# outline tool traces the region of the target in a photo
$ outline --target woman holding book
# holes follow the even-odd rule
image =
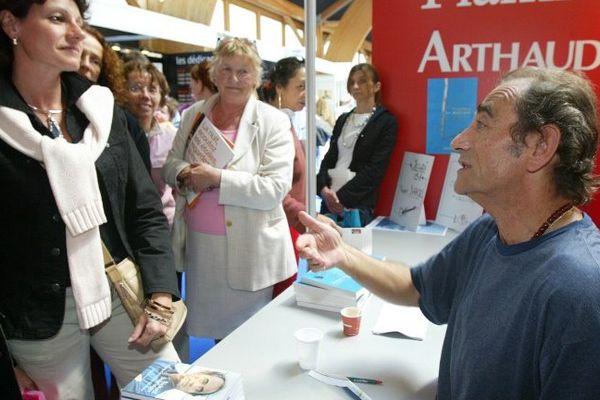
[[[229,38],[218,43],[211,69],[211,76],[219,92],[203,102],[197,102],[186,111],[162,173],[166,182],[178,188],[179,194],[174,233],[174,250],[183,264],[186,275],[187,304],[189,308],[187,331],[189,335],[223,338],[271,300],[274,284],[291,276],[296,272],[294,253],[282,202],[291,187],[294,152],[293,142],[290,138],[290,122],[286,115],[257,99],[255,93],[261,74],[261,61],[254,44],[245,39]],[[233,156],[222,169],[199,161],[189,145],[201,129],[214,129],[233,144]],[[184,205],[191,191],[199,195],[192,204]],[[179,223],[185,224],[184,235],[180,235]]]
[[[335,125],[329,148],[322,161],[317,177],[317,193],[322,198],[321,214],[329,213],[341,218],[345,210],[356,209],[359,213],[361,226],[368,224],[373,218],[373,212],[378,196],[379,185],[384,175],[396,141],[397,129],[396,118],[380,102],[381,84],[377,70],[370,64],[363,63],[354,66],[350,71],[347,82],[347,89],[356,102],[356,107],[338,118]]]
[[[13,0],[0,2],[0,185],[8,195],[0,197],[0,225],[6,230],[1,248],[4,286],[0,300],[0,319],[22,388],[43,390],[49,400],[94,398],[89,370],[89,350],[90,344],[110,366],[120,386],[126,384],[157,358],[179,360],[173,346],[168,344],[157,350],[148,347],[151,341],[164,335],[168,326],[144,314],[133,327],[119,297],[113,294],[105,273],[101,247],[103,242],[117,262],[129,256],[139,264],[148,301],[146,312],[157,317],[151,305],[170,308],[173,297],[179,296],[168,238],[168,227],[153,185],[127,132],[124,115],[114,105],[113,96],[107,88],[94,85],[77,73],[82,53],[84,0]]]

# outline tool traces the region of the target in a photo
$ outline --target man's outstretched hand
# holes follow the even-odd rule
[[[299,252],[301,257],[307,260],[310,270],[323,270],[335,266],[339,266],[344,264],[346,260],[345,245],[342,239],[338,228],[333,221],[326,217],[320,216],[316,219],[312,217],[302,210],[298,216],[303,225],[307,227],[307,233],[301,235],[296,242],[296,247]]]

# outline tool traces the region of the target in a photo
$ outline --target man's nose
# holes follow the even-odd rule
[[[454,137],[454,138],[451,142],[451,148],[456,151],[461,150],[465,150],[468,146],[468,137],[467,132],[468,128],[467,128]]]

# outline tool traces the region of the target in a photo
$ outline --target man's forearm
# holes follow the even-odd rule
[[[413,306],[417,306],[420,295],[413,284],[410,272],[409,266],[401,263],[394,263],[375,259],[355,248],[344,243],[346,258],[341,264],[340,268],[353,277],[373,293],[385,300],[392,303]]]

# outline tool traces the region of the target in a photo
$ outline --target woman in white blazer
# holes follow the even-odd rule
[[[194,104],[184,114],[182,122],[162,172],[165,181],[178,189],[178,204],[173,235],[175,253],[186,274],[186,302],[189,308],[186,333],[196,336],[223,338],[272,299],[272,285],[289,277],[296,272],[293,247],[281,201],[291,188],[294,147],[290,133],[291,125],[288,117],[273,107],[257,100],[254,95],[261,76],[260,59],[253,43],[244,39],[232,38],[221,41],[216,50],[210,74],[220,92],[205,101]],[[233,157],[222,170],[198,161],[188,145],[197,129],[207,127],[210,121],[233,145]],[[200,194],[190,207],[186,197],[191,191]]]

